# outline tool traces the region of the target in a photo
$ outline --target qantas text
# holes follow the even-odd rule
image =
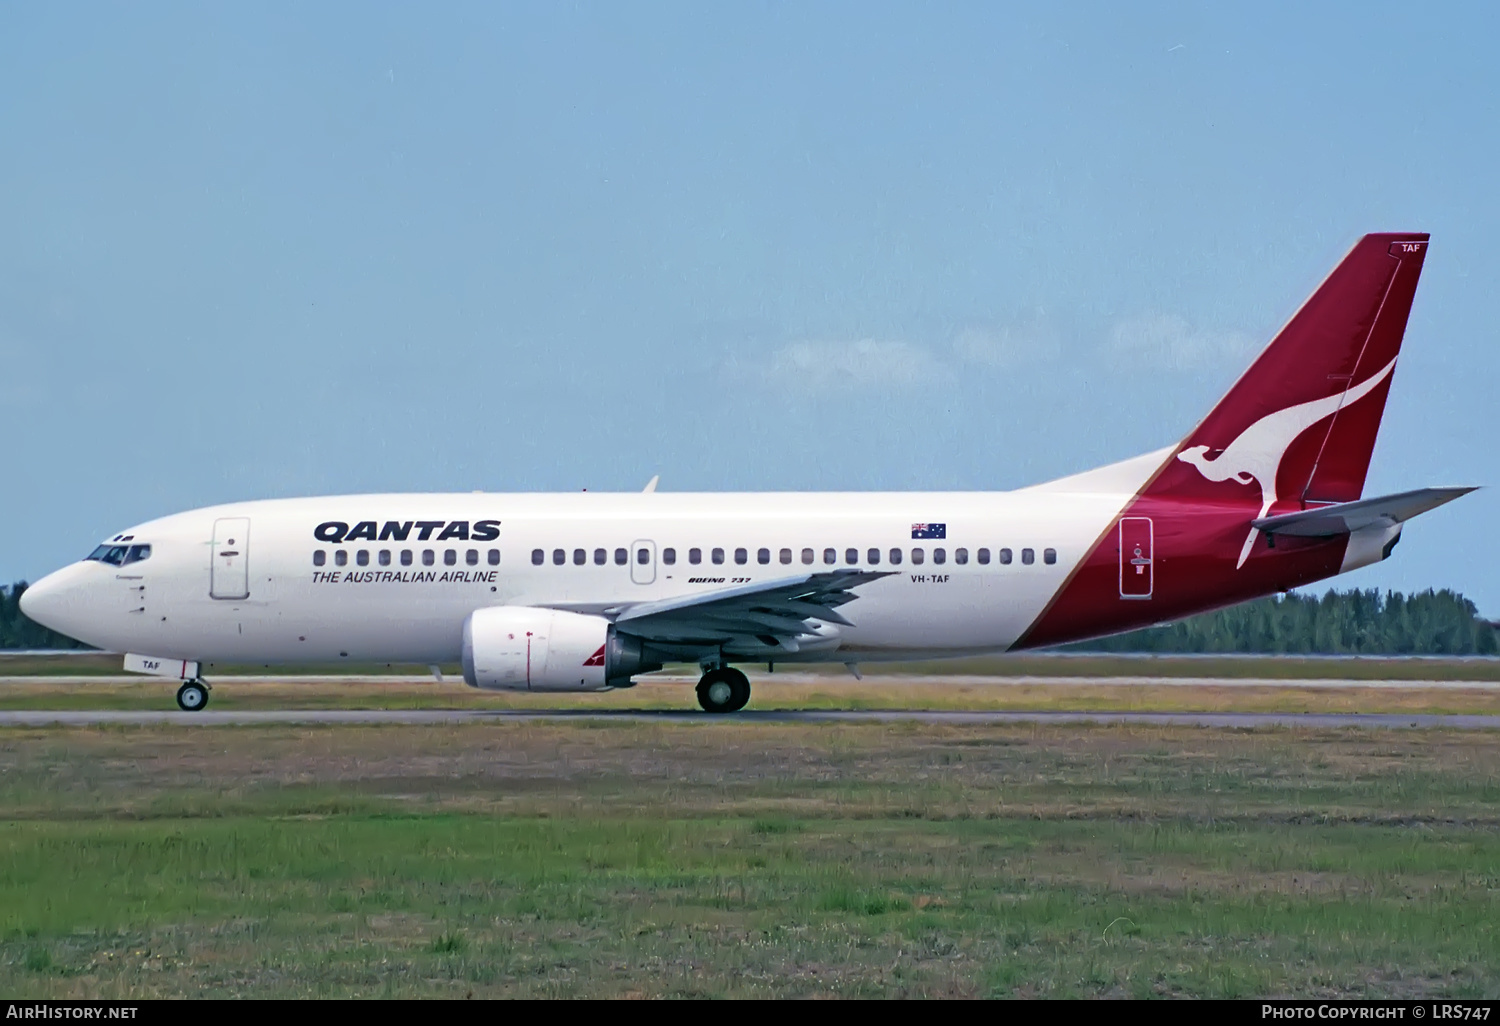
[[[382,524],[372,521],[357,522],[351,527],[347,522],[325,522],[317,526],[313,532],[316,539],[327,543],[338,544],[362,540],[406,542],[415,529],[417,541],[493,541],[499,537],[500,520],[481,520],[473,523],[472,528],[469,521],[459,520],[453,521],[438,520],[434,521],[386,521]]]

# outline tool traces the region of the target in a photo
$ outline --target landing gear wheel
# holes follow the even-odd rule
[[[183,683],[177,692],[176,699],[180,709],[186,712],[195,712],[204,708],[208,702],[209,695],[206,686],[197,681],[188,681]]]
[[[711,713],[730,713],[743,709],[750,697],[750,685],[747,677],[737,669],[724,667],[704,673],[696,689],[698,700],[704,710]]]

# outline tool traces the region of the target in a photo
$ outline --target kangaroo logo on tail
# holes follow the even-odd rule
[[[1277,499],[1276,482],[1281,462],[1292,443],[1308,428],[1368,394],[1391,373],[1396,361],[1394,357],[1385,367],[1362,383],[1330,396],[1289,407],[1262,417],[1247,428],[1214,459],[1206,458],[1209,446],[1201,445],[1187,447],[1176,458],[1193,466],[1210,482],[1234,481],[1240,484],[1259,483],[1262,501],[1259,517],[1264,517]],[[1252,548],[1258,530],[1252,526],[1240,554],[1236,569],[1243,566]]]

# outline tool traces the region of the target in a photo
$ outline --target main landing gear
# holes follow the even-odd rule
[[[177,691],[176,699],[180,709],[186,712],[194,712],[202,710],[208,704],[209,690],[207,684],[203,681],[194,679],[185,681]]]
[[[696,691],[699,702],[704,710],[711,713],[729,713],[738,711],[746,705],[750,697],[750,684],[747,677],[740,671],[731,667],[720,667],[706,672],[699,681]]]

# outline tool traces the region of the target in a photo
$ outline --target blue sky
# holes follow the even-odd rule
[[[486,4],[29,4],[0,12],[0,405],[9,426],[0,579],[38,578],[124,525],[180,509],[235,499],[349,491],[637,489],[659,472],[663,489],[979,489],[1021,486],[1171,443],[1187,431],[1361,233],[1424,229],[1434,236],[1368,485],[1371,494],[1430,484],[1498,484],[1495,313],[1500,8],[1490,5],[1215,5],[777,4]],[[1342,580],[1353,586],[1459,588],[1500,617],[1500,498],[1486,490],[1415,522],[1392,560]]]

